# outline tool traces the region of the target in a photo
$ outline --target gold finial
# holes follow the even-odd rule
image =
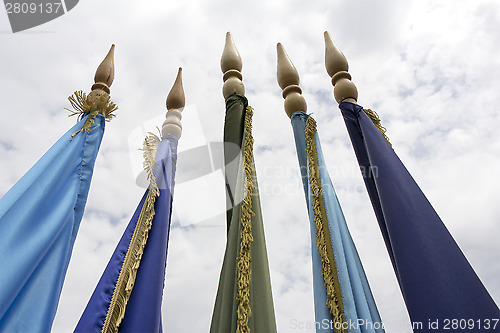
[[[91,103],[97,100],[102,95],[110,93],[110,87],[113,82],[114,78],[114,52],[115,46],[113,43],[107,55],[101,63],[97,69],[95,75],[94,79],[94,83],[91,88],[91,92],[88,96],[87,101]]]
[[[332,84],[334,87],[334,96],[337,102],[348,101],[353,103],[357,102],[358,95],[357,88],[351,80],[351,76],[348,72],[348,63],[346,58],[342,52],[335,45],[330,37],[329,33],[326,30],[324,34],[325,44],[325,65],[327,72],[332,79]]]
[[[283,91],[282,95],[285,100],[284,103],[285,112],[290,117],[295,112],[300,111],[307,112],[307,105],[303,96],[301,95],[302,91],[299,85],[299,76],[297,71],[288,56],[282,44],[278,42],[277,47],[277,79],[279,85]]]
[[[177,109],[184,108],[185,104],[185,97],[182,82],[182,68],[179,68],[177,76],[175,81],[167,97],[166,104],[168,110],[173,109]]]
[[[185,106],[185,97],[182,82],[182,68],[179,68],[177,76],[175,81],[168,95],[166,100],[166,104],[167,110],[166,119],[163,124],[162,129],[162,136],[169,134],[173,135],[179,139],[182,133],[182,126],[181,121],[182,117],[182,113],[181,113]]]
[[[224,49],[221,58],[221,69],[223,73],[223,93],[224,99],[235,93],[243,95],[245,94],[245,88],[242,81],[242,76],[241,72],[242,68],[242,61],[239,53],[237,50],[230,32],[226,32],[226,37]]]

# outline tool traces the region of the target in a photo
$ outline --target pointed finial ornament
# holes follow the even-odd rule
[[[334,87],[334,96],[337,102],[348,101],[353,103],[357,102],[358,95],[357,88],[351,80],[351,76],[348,72],[348,63],[346,58],[333,42],[328,32],[326,30],[324,34],[325,44],[325,65],[327,72],[332,79],[332,84]]]
[[[182,68],[179,68],[177,76],[175,81],[167,97],[166,102],[167,111],[166,115],[166,119],[162,126],[162,136],[169,134],[174,135],[178,140],[181,136],[182,132],[182,126],[181,122],[182,116],[182,112],[185,106],[185,97],[182,82]]]
[[[241,72],[242,68],[242,61],[239,53],[237,50],[230,32],[226,32],[226,37],[224,49],[221,58],[221,69],[223,73],[223,93],[224,99],[235,93],[242,95],[246,94],[244,85],[242,81],[242,76]]]
[[[307,112],[307,103],[302,95],[302,91],[299,85],[299,76],[297,71],[287,54],[282,44],[278,42],[277,47],[277,77],[278,83],[282,90],[283,90],[282,95],[285,100],[284,103],[284,107],[286,114],[290,117],[295,112],[300,111]]]
[[[96,101],[99,97],[105,94],[110,94],[110,87],[113,82],[114,78],[114,52],[115,46],[113,43],[107,55],[101,63],[97,69],[94,78],[94,83],[91,88],[91,92],[88,96],[87,101],[91,103]]]

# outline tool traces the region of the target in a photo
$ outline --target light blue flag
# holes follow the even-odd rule
[[[316,128],[316,124],[313,118],[303,112],[295,112],[291,118],[302,177],[310,221],[312,249],[314,298],[315,304],[316,332],[336,332],[379,333],[384,332],[383,325],[357,251],[349,231],[339,202],[328,174]],[[318,225],[326,227],[323,231],[324,240],[321,247],[324,251],[323,255],[318,251],[317,240],[317,233]],[[328,274],[331,278],[330,284],[325,283],[323,256],[329,259],[331,268]],[[330,285],[330,295],[335,294],[336,300],[333,312],[337,312],[337,317],[332,316],[332,306],[327,306],[328,294],[326,290]]]
[[[105,116],[97,114],[90,131],[80,130],[87,119],[87,114],[54,144],[50,149],[0,200],[0,332],[50,332],[73,246],[86,203],[95,161],[104,132]]]

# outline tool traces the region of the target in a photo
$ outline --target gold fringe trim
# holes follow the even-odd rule
[[[382,126],[380,118],[376,112],[370,109],[363,109],[363,110],[372,121],[374,124],[379,130],[383,136],[391,146],[392,148],[392,145],[389,140],[388,136],[386,134],[387,129],[383,126]]]
[[[310,187],[313,198],[311,203],[314,213],[314,219],[316,230],[316,245],[321,258],[321,270],[324,280],[324,284],[327,296],[326,304],[330,311],[334,324],[335,328],[340,327],[334,331],[338,333],[347,333],[345,314],[344,315],[342,297],[331,241],[330,233],[328,227],[321,186],[320,173],[317,156],[315,136],[316,130],[316,122],[310,115],[307,120],[305,129],[307,148]]]
[[[251,218],[255,214],[252,210],[252,198],[255,186],[252,178],[253,156],[253,146],[254,140],[252,136],[252,122],[253,110],[249,105],[246,110],[244,134],[245,138],[244,151],[244,156],[243,160],[245,171],[245,196],[242,203],[242,211],[240,237],[241,238],[240,251],[240,255],[237,259],[238,264],[238,275],[237,279],[238,289],[238,293],[236,299],[238,303],[237,316],[237,333],[249,333],[250,329],[248,323],[251,316],[251,310],[249,300],[250,292],[251,270],[250,266],[251,258],[250,246],[253,241]]]
[[[154,168],[158,144],[160,140],[156,135],[149,133],[150,135],[145,138],[143,149],[144,160],[143,164],[148,176],[150,183],[149,190],[141,211],[133,234],[118,278],[101,332],[103,333],[114,332],[118,332],[119,327],[124,318],[126,307],[134,286],[136,277],[145,248],[155,212],[154,205],[159,192],[154,175]]]
[[[65,108],[72,113],[68,116],[82,115],[81,114],[89,113],[88,117],[80,130],[76,132],[71,136],[74,136],[81,131],[85,131],[86,133],[90,133],[91,129],[95,122],[94,119],[99,114],[103,114],[108,122],[109,121],[116,116],[114,113],[118,108],[115,103],[110,100],[110,96],[107,94],[101,95],[97,100],[93,102],[89,102],[86,94],[82,91],[77,91],[71,96],[67,98],[74,109],[72,110]]]

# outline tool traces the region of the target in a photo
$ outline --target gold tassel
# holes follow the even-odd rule
[[[68,99],[74,110],[66,109],[72,113],[68,116],[72,116],[79,115],[87,113],[89,114],[81,129],[72,135],[74,137],[78,132],[85,131],[86,133],[90,133],[91,129],[95,122],[94,119],[99,114],[103,114],[108,122],[115,116],[114,112],[119,108],[110,100],[110,96],[106,94],[101,96],[94,102],[90,103],[87,98],[87,95],[82,91],[76,91],[72,96],[68,97]]]
[[[158,144],[160,140],[156,135],[149,133],[150,135],[145,139],[143,149],[144,162],[143,164],[150,181],[149,190],[141,211],[133,234],[118,278],[101,332],[103,333],[118,332],[119,327],[124,317],[127,304],[133,289],[136,277],[144,251],[155,213],[154,207],[156,199],[160,195],[154,175],[154,168]]]
[[[338,278],[336,266],[330,239],[331,239],[328,227],[326,213],[324,206],[324,199],[322,194],[319,165],[318,164],[315,138],[316,128],[316,122],[310,115],[307,120],[305,129],[307,148],[310,187],[313,198],[311,203],[314,213],[314,221],[316,229],[316,245],[321,258],[321,270],[324,280],[324,284],[327,296],[326,304],[334,321],[335,332],[340,333],[347,333],[348,331],[344,324],[346,321],[343,306],[342,295]]]
[[[383,126],[382,127],[381,121],[377,113],[374,111],[370,109],[363,109],[363,110],[374,124],[379,130],[383,136],[391,146],[392,148],[392,145],[389,140],[388,136],[386,134],[387,129]]]
[[[251,258],[250,246],[253,241],[251,216],[256,214],[252,210],[252,198],[255,186],[252,178],[253,156],[253,146],[254,140],[252,136],[252,122],[253,110],[249,105],[246,110],[244,136],[245,136],[244,153],[244,157],[243,161],[245,172],[245,196],[242,203],[242,211],[240,237],[241,238],[240,251],[240,255],[237,259],[238,273],[237,281],[238,287],[238,293],[236,299],[238,303],[237,316],[237,333],[250,333],[248,321],[251,316],[251,310],[249,300],[250,292],[251,270],[250,266]]]

